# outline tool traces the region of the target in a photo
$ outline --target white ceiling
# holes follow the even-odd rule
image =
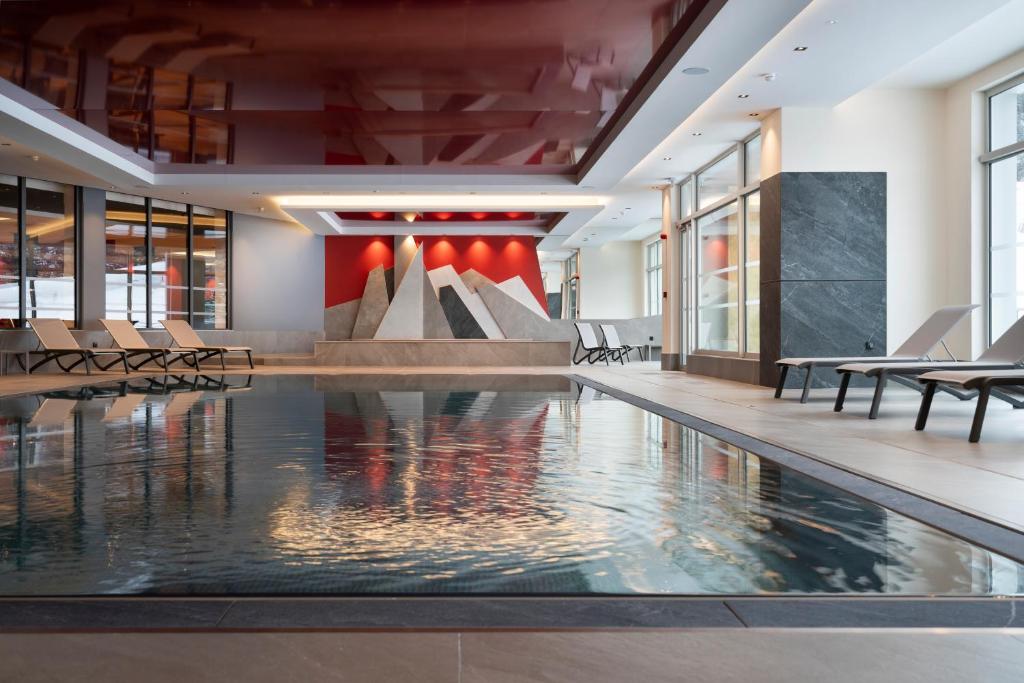
[[[0,172],[22,174],[291,220],[270,198],[277,195],[303,193],[321,195],[354,192],[518,193],[601,196],[600,204],[572,214],[541,247],[560,256],[568,248],[599,245],[608,241],[646,239],[660,230],[661,185],[669,178],[682,178],[758,128],[760,116],[781,106],[832,107],[867,87],[944,87],[1024,47],[1024,0],[729,0],[699,37],[671,68],[599,159],[579,178],[511,169],[357,168],[335,167],[164,167],[133,155],[71,120],[55,128],[55,116],[26,105],[28,95],[0,81],[0,142],[14,143],[0,148]],[[685,76],[680,71],[687,66],[702,66],[711,70],[704,76]],[[765,73],[777,74],[770,83],[762,77]],[[796,45],[809,47],[806,52],[793,52]]]

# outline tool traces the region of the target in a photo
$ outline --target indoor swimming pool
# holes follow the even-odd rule
[[[582,595],[683,595],[834,594],[980,595],[1021,593],[1024,570],[1014,561],[562,376],[243,376],[141,379],[0,400],[0,596],[165,595],[398,595],[423,594]]]

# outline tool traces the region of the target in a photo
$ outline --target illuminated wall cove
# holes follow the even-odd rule
[[[393,237],[331,236],[325,242],[325,332],[327,340],[370,339],[520,339],[534,336],[531,331],[551,323],[545,308],[540,268],[533,237],[433,237],[403,236]]]

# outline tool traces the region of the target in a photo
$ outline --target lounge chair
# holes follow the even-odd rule
[[[963,390],[975,390],[979,393],[969,439],[970,443],[977,443],[980,438],[990,395],[994,395],[1008,402],[1015,408],[1024,408],[1024,400],[1001,391],[1001,387],[1024,388],[1024,369],[982,371],[968,370],[927,372],[916,379],[924,385],[922,401],[915,426],[917,432],[925,429],[933,398],[940,385],[951,385]]]
[[[877,418],[882,397],[888,379],[915,378],[932,371],[957,371],[962,370],[979,371],[1016,369],[1018,365],[1024,358],[1024,317],[1015,323],[983,353],[974,361],[874,363],[855,363],[840,366],[835,370],[843,376],[834,409],[837,413],[842,410],[847,389],[852,375],[859,375],[874,378],[876,383],[871,408],[869,412],[869,419]],[[951,386],[944,389],[964,400],[971,396],[959,394]]]
[[[199,351],[194,348],[164,347],[154,347],[148,344],[130,320],[118,320],[100,319],[101,323],[111,335],[115,344],[126,351],[130,366],[136,370],[147,363],[154,362],[164,370],[168,369],[170,363],[179,360],[187,365],[198,368],[197,355]],[[132,364],[131,358],[143,356],[139,362]]]
[[[100,370],[106,370],[121,362],[127,375],[130,372],[125,349],[117,349],[81,348],[63,321],[58,319],[34,318],[28,321],[39,341],[41,349],[29,352],[43,358],[27,369],[29,373],[54,360],[63,372],[69,372],[79,365],[84,364],[87,375],[92,373],[89,364],[90,359]],[[77,357],[76,361],[65,367],[60,360],[68,356]],[[115,357],[105,367],[96,359],[103,356]]]
[[[229,353],[246,353],[250,367],[254,369],[253,351],[250,347],[234,346],[213,346],[205,344],[186,320],[165,320],[160,321],[175,342],[179,347],[193,349],[206,355],[197,358],[197,369],[200,362],[214,356],[220,356],[221,368],[225,369],[224,356]]]
[[[926,360],[928,356],[938,345],[943,344],[944,337],[978,305],[973,305],[943,307],[934,313],[898,348],[891,355],[884,357],[845,357],[787,358],[781,359],[775,363],[781,370],[774,398],[781,398],[787,376],[790,368],[806,369],[806,373],[800,403],[806,403],[811,386],[813,370],[817,367],[834,368],[851,363],[864,362],[882,363]]]
[[[578,364],[585,360],[591,364],[603,360],[609,365],[609,358],[624,363],[622,359],[622,350],[610,349],[598,340],[591,323],[574,322],[578,335],[578,341],[573,353],[573,363]]]
[[[603,336],[605,347],[610,350],[614,350],[621,351],[624,358],[629,361],[629,353],[636,350],[642,362],[643,358],[639,348],[631,345],[623,344],[620,339],[615,325],[609,324],[599,324]]]

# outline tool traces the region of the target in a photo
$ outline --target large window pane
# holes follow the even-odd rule
[[[760,353],[759,320],[760,302],[760,195],[758,191],[747,196],[745,202],[746,261],[745,266],[745,308],[746,312],[745,327],[745,350],[749,353]]]
[[[744,146],[745,155],[744,184],[748,186],[760,180],[761,146],[761,137],[758,135],[748,141]]]
[[[651,243],[646,246],[646,296],[645,315],[660,315],[662,311],[662,241],[660,240]]]
[[[680,218],[685,218],[691,215],[694,211],[693,182],[692,176],[680,185]]]
[[[734,151],[698,175],[697,180],[697,202],[699,208],[704,208],[730,195],[738,192],[738,153]]]
[[[159,321],[165,319],[188,319],[187,207],[183,204],[158,200],[152,200],[152,295],[152,326],[159,326]]]
[[[738,272],[739,256],[737,203],[733,202],[697,220],[698,240],[698,315],[697,344],[700,349],[733,352],[738,351]]]
[[[226,211],[193,207],[193,282],[194,286],[193,309],[193,326],[198,329],[225,329],[227,325],[227,228]]]
[[[993,163],[990,168],[990,192],[991,267],[990,282],[991,308],[991,333],[993,339],[997,338],[1024,314],[1024,154]]]
[[[106,318],[111,319],[128,319],[141,328],[146,325],[146,223],[145,202],[143,198],[107,192],[105,229],[106,249],[105,269],[106,289]]]
[[[17,326],[19,315],[19,292],[20,262],[18,250],[18,189],[16,177],[0,175],[0,327],[8,328]]]
[[[78,75],[79,67],[77,50],[51,47],[33,44],[30,50],[29,75],[26,85],[27,90],[62,109],[70,109],[77,106]]]
[[[27,317],[58,318],[73,326],[76,320],[75,299],[75,248],[74,191],[72,186],[36,180],[27,180],[25,224],[26,236],[26,282],[24,296]]]
[[[1024,83],[1021,83],[990,98],[990,149],[997,149],[1024,140]]]
[[[8,29],[0,26],[0,77],[18,85],[22,84],[25,56],[25,44],[22,38]]]
[[[156,110],[153,114],[154,146],[153,160],[162,163],[190,163],[190,126],[188,114],[180,111]]]

